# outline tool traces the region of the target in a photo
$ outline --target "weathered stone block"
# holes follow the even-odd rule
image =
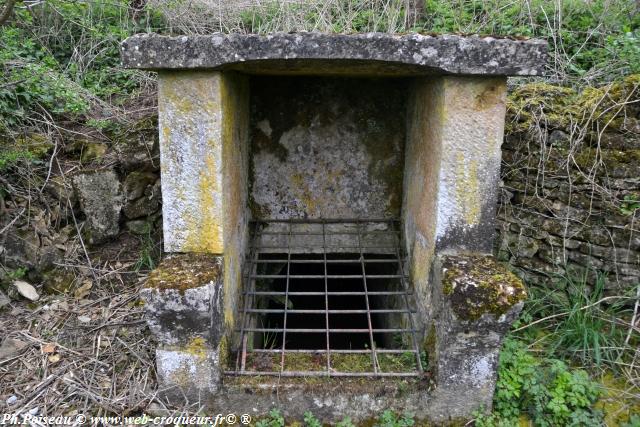
[[[85,234],[89,244],[97,244],[117,235],[119,231],[119,223],[123,200],[120,182],[114,171],[110,170],[101,170],[81,173],[73,177],[72,182],[82,209],[86,216]]]
[[[434,336],[429,339],[433,346],[431,350],[435,357],[436,382],[438,394],[450,396],[463,409],[457,409],[468,414],[482,405],[490,408],[496,379],[498,358],[502,340],[520,311],[527,294],[522,281],[490,256],[447,256],[442,259],[442,275],[434,281],[436,297],[434,301],[438,310],[433,331]]]
[[[303,32],[299,33],[277,33],[266,36],[239,34],[216,34],[205,36],[193,36],[169,37],[142,34],[131,37],[124,41],[121,46],[123,65],[128,68],[159,69],[232,69],[242,71],[260,71],[326,74],[336,73],[390,75],[442,74],[489,75],[539,75],[543,73],[547,52],[547,43],[540,40],[513,40],[506,38],[480,37],[467,37],[452,35],[433,36],[420,34],[398,35],[379,33],[370,33],[350,35]]]
[[[223,264],[222,257],[200,254],[168,256],[151,274],[140,294],[145,304],[146,319],[151,331],[162,345],[185,346],[195,338],[202,338],[207,345],[216,346],[221,339],[223,332]]]
[[[150,215],[158,211],[160,203],[159,202],[159,194],[155,195],[145,196],[133,201],[128,203],[124,205],[123,212],[128,219],[134,219],[139,218]]]
[[[167,349],[156,349],[157,378],[159,385],[159,393],[176,404],[183,403],[193,404],[207,402],[219,390],[221,377],[219,352],[208,347],[194,338],[190,346],[185,348]]]
[[[126,177],[123,184],[126,200],[135,200],[143,195],[147,187],[155,182],[157,178],[156,174],[150,172],[138,171],[134,171],[129,174]]]

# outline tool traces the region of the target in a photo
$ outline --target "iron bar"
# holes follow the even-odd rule
[[[373,309],[369,310],[363,309],[289,309],[287,312],[291,314],[358,314],[375,313],[381,314],[400,313],[415,313],[415,310],[401,309]],[[246,313],[259,313],[266,314],[271,313],[273,314],[284,313],[284,309],[248,309]]]
[[[412,342],[416,356],[417,367],[420,372],[423,372],[422,362],[421,361],[420,352],[418,346],[418,341],[416,336],[414,323],[413,316],[409,315],[410,328],[412,329]],[[400,270],[400,276],[403,278],[402,283],[404,289],[408,289],[408,285],[404,279],[404,270],[402,258],[401,259],[399,248],[396,248],[396,253],[398,261],[398,265]],[[403,296],[405,302],[405,306],[409,308],[409,303],[408,298],[405,293]]]
[[[326,343],[326,371],[330,373],[331,367],[330,337],[329,316],[328,287],[328,273],[327,260],[326,239],[326,235],[324,234],[326,230],[326,226],[325,222],[322,222],[323,240],[323,249],[324,271],[325,281],[324,279],[325,303],[325,313]]]
[[[285,287],[284,313],[283,328],[281,332],[283,333],[282,342],[281,370],[282,373],[284,370],[285,355],[286,341],[287,325],[287,321],[288,298],[290,279],[290,271],[291,263],[287,262],[286,286]],[[291,244],[291,237],[292,225],[293,224],[289,223],[289,231],[287,247],[288,262],[291,258]]]
[[[363,261],[364,259],[364,253],[362,247],[361,236],[360,234],[361,226],[360,222],[357,222],[358,228],[358,245],[359,249],[362,272],[362,276],[365,295],[365,299],[367,315],[368,329],[370,341],[371,349],[371,355],[374,371],[374,373],[378,374],[378,363],[376,353],[376,344],[373,337],[373,329],[371,316],[369,302],[369,298],[367,286],[365,265]]]
[[[346,372],[332,371],[328,372],[324,371],[249,371],[242,372],[232,371],[225,371],[225,374],[232,376],[266,376],[289,377],[316,377],[320,376],[329,377],[415,377],[417,373],[413,372]]]
[[[385,219],[287,219],[253,221],[249,250],[245,265],[242,315],[238,324],[239,338],[235,369],[224,373],[231,375],[356,377],[409,377],[419,375],[422,370],[416,329],[413,319],[416,309],[411,306],[409,298],[413,295],[401,253],[401,232],[398,221]],[[324,371],[317,370],[318,365],[309,365],[309,371],[287,369],[287,354],[321,355]],[[333,366],[343,355],[370,355],[371,365],[358,368],[358,372],[342,372]],[[341,297],[363,297],[364,301],[351,308],[348,303],[331,308],[332,300],[341,301]],[[395,357],[405,361],[407,356],[415,361],[408,365],[384,365],[382,357]],[[324,337],[325,343],[313,338],[295,343],[296,334]],[[362,316],[363,325],[357,322],[352,324],[340,315]],[[308,297],[317,298],[321,305],[303,303],[297,308],[298,301],[310,301]],[[322,316],[322,320],[301,321],[303,315]],[[345,320],[331,328],[331,316]],[[273,364],[262,359],[255,359],[259,353],[268,359],[274,357]],[[318,349],[294,347],[306,343],[312,348],[318,342]],[[351,348],[352,338],[341,338],[352,333],[356,348]],[[273,348],[267,345],[271,339],[278,343]],[[262,334],[262,347],[255,338]],[[386,372],[393,367],[404,372]],[[393,348],[384,348],[385,344],[394,343]],[[265,327],[263,319],[271,319]],[[398,342],[404,346],[397,349]],[[334,239],[328,244],[329,236]],[[375,225],[376,229],[367,229]],[[343,245],[334,244],[342,241]]]
[[[366,275],[326,275],[322,274],[318,275],[279,275],[259,274],[249,276],[252,279],[282,279],[286,278],[291,279],[364,279]],[[394,274],[388,275],[367,275],[366,278],[373,279],[379,279],[402,278],[402,276]]]
[[[411,332],[415,330],[406,328],[375,328],[330,328],[328,332],[333,333],[396,333]],[[281,328],[245,328],[245,331],[250,332],[264,332],[287,333],[285,332],[294,333],[321,333],[325,332],[326,328],[287,328],[285,326]]]
[[[365,349],[332,349],[328,350],[324,349],[289,349],[285,351],[289,353],[318,354],[326,354],[327,352],[339,354],[369,354],[371,350]],[[414,353],[416,352],[414,350],[406,349],[388,349],[378,348],[377,353],[401,354]],[[281,349],[254,349],[253,352],[258,353],[281,353]]]
[[[368,295],[386,296],[395,295],[411,295],[411,293],[406,291],[369,291]],[[329,291],[327,295],[338,296],[348,296],[365,295],[365,292],[361,291]],[[285,292],[271,291],[249,291],[245,293],[250,295],[273,296],[281,296],[285,295]],[[290,291],[287,295],[294,296],[311,296],[324,295],[324,292],[316,292],[312,291],[308,292]]]

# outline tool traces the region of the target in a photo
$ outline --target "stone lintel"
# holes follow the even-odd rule
[[[145,316],[151,331],[162,345],[177,346],[191,346],[194,339],[208,346],[217,346],[222,339],[224,320],[222,312],[223,264],[222,257],[200,254],[180,255],[168,256],[151,274],[140,294],[145,306]]]
[[[126,39],[121,46],[123,67],[153,70],[184,69],[194,69],[235,70],[252,73],[277,74],[306,74],[393,75],[400,76],[446,74],[512,76],[543,75],[547,56],[547,41],[473,36],[443,35],[436,36],[417,34],[399,35],[380,33],[368,33],[351,35],[301,32],[297,33],[279,33],[267,35],[227,34],[220,33],[204,36],[187,36],[171,37],[152,34],[139,34]]]

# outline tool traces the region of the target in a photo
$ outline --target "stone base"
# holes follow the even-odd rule
[[[220,390],[219,351],[201,349],[191,352],[180,350],[168,350],[156,349],[157,379],[160,391],[160,395],[175,405],[182,404],[205,403]]]
[[[523,282],[490,256],[476,255],[445,256],[440,259],[442,263],[442,275],[434,280],[434,299],[436,315],[428,338],[430,359],[434,361],[434,373],[439,392],[451,402],[451,409],[463,414],[469,414],[479,407],[491,408],[496,381],[499,355],[503,339],[522,308],[526,293]]]
[[[423,379],[402,379],[382,378],[378,379],[358,378],[307,378],[243,377],[224,376],[223,386],[217,394],[210,395],[205,407],[214,410],[238,414],[249,414],[253,418],[266,415],[272,408],[279,408],[287,420],[303,420],[305,412],[310,411],[324,424],[334,424],[348,416],[356,424],[365,423],[378,418],[384,410],[390,409],[400,414],[409,413],[417,420],[437,425],[463,425],[472,418],[472,414],[480,405],[472,406],[462,398],[437,389],[429,390],[427,381]]]

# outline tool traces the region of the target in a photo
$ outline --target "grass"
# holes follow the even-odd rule
[[[371,355],[366,353],[356,354],[331,353],[331,369],[336,372],[354,373],[373,372],[373,366]],[[296,353],[292,352],[285,355],[284,371],[326,371],[326,356],[322,354]],[[398,373],[415,371],[417,367],[415,355],[412,351],[399,354],[393,354],[377,353],[378,368],[381,372],[390,373],[394,372]],[[249,353],[246,361],[247,369],[259,371],[280,371],[281,354]]]
[[[561,358],[566,358],[584,366],[605,367],[616,371],[626,364],[625,360],[633,356],[634,351],[640,343],[638,331],[629,324],[632,314],[631,305],[635,299],[635,295],[626,295],[604,296],[604,275],[599,275],[593,287],[588,285],[587,271],[580,276],[566,276],[556,289],[531,288],[532,297],[528,302],[516,329],[520,336],[544,345],[546,350]]]
[[[263,33],[301,31],[316,31],[342,33],[367,32],[403,33],[413,31],[433,33],[490,34],[546,38],[550,43],[551,58],[549,70],[552,81],[581,82],[607,81],[627,73],[640,71],[640,21],[635,2],[631,0],[569,0],[560,2],[553,0],[530,0],[523,2],[504,0],[426,0],[421,4],[423,10],[416,15],[407,0],[313,0],[303,1],[277,0],[264,2],[248,1],[236,5],[225,3],[204,4],[183,1],[171,2],[152,0],[149,5],[165,17],[172,33],[203,34],[218,31],[232,33]]]

